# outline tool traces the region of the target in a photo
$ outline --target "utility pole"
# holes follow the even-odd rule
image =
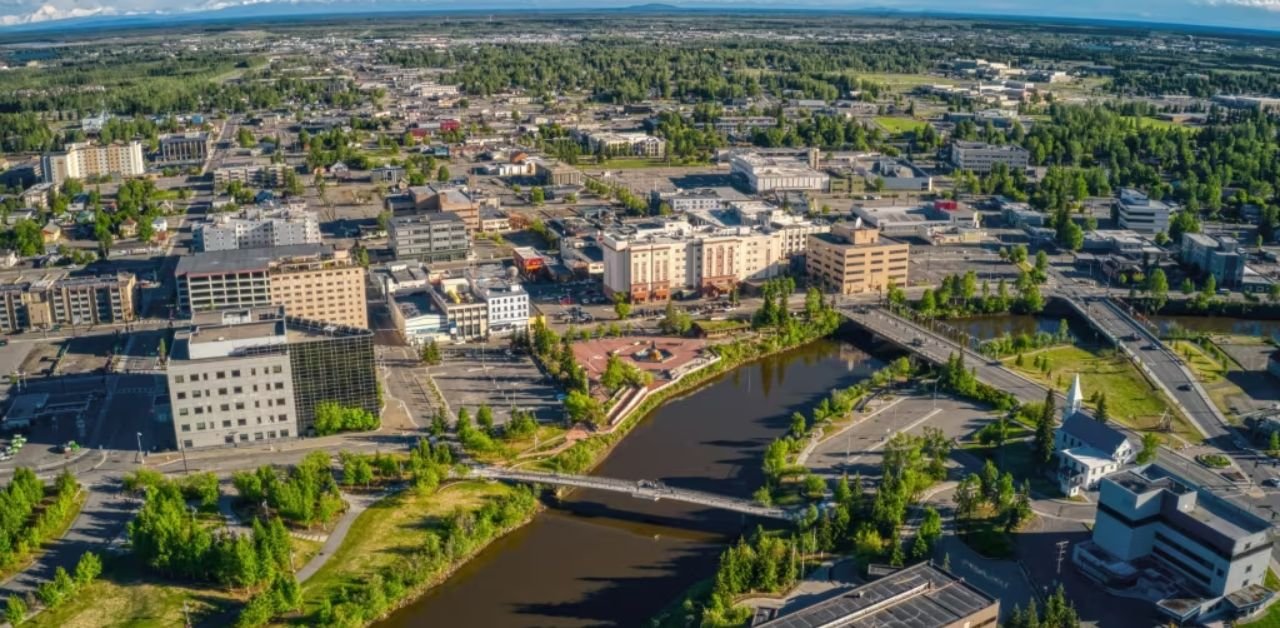
[[[1060,577],[1062,563],[1065,556],[1066,549],[1070,542],[1066,540],[1060,540],[1056,544],[1058,551],[1056,562],[1056,574]]]

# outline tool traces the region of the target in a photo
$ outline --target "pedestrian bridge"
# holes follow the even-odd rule
[[[669,487],[658,481],[644,480],[626,480],[602,477],[511,469],[489,466],[474,466],[469,468],[471,477],[512,482],[531,483],[599,490],[627,494],[640,499],[677,501],[767,518],[792,521],[802,513],[796,510],[762,506],[751,500],[730,497],[699,491]]]

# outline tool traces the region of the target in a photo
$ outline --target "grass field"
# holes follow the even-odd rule
[[[188,585],[152,577],[130,555],[104,558],[104,573],[97,581],[56,609],[43,612],[24,625],[55,628],[138,627],[142,628],[184,626],[184,604],[195,626],[231,625],[245,598],[220,587],[206,583]],[[321,549],[321,542],[292,538],[294,565],[300,568]]]
[[[1031,360],[1024,359],[1024,367],[1015,366],[1014,359],[1005,359],[1006,365],[1042,383],[1064,392],[1076,375],[1080,376],[1085,396],[1090,397],[1097,391],[1105,391],[1111,417],[1118,422],[1136,429],[1149,430],[1157,428],[1161,417],[1169,406],[1161,393],[1147,382],[1132,364],[1118,354],[1111,352],[1096,354],[1075,346],[1064,346],[1046,350],[1041,354],[1048,357],[1050,366],[1049,374],[1036,371]],[[1186,440],[1198,443],[1201,439],[1199,433],[1182,418],[1175,415],[1172,423],[1174,433]]]
[[[879,116],[874,118],[874,122],[891,134],[898,135],[917,131],[924,126],[925,123],[911,118],[904,118]]]
[[[421,495],[408,491],[385,499],[372,506],[355,520],[343,543],[324,566],[303,585],[304,602],[310,607],[320,600],[333,595],[338,588],[350,583],[360,582],[397,558],[420,547],[433,519],[445,516],[460,508],[477,507],[489,498],[511,490],[508,486],[495,483],[467,482],[450,485],[431,495]]]

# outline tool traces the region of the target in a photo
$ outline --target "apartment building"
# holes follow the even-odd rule
[[[448,261],[466,259],[470,253],[471,242],[466,225],[460,216],[449,212],[426,212],[407,215],[394,216],[390,221],[389,242],[394,258],[400,260]]]
[[[745,182],[751,191],[757,193],[764,193],[772,191],[807,190],[826,191],[829,186],[829,175],[816,170],[812,164],[792,158],[772,157],[763,156],[757,153],[744,152],[733,154],[730,159],[731,173]]]
[[[276,209],[249,208],[235,214],[215,214],[207,223],[196,226],[193,233],[194,249],[200,252],[297,245],[302,244],[320,244],[322,240],[319,221],[316,213],[312,211],[280,208]]]
[[[225,165],[214,170],[214,183],[216,188],[224,188],[232,182],[238,182],[244,185],[262,187],[278,188],[283,186],[285,182],[286,172],[289,168],[286,164],[265,162],[245,162]]]
[[[1115,204],[1119,226],[1124,229],[1128,229],[1144,235],[1152,235],[1167,231],[1172,210],[1171,206],[1161,201],[1152,199],[1145,194],[1137,190],[1126,188],[1121,190]]]
[[[1274,594],[1263,587],[1272,551],[1268,521],[1155,463],[1111,474],[1100,482],[1097,512],[1091,542],[1076,544],[1071,558],[1084,574],[1114,589],[1133,585],[1143,564],[1154,563],[1169,574],[1179,590],[1156,603],[1157,610],[1179,624],[1189,622],[1200,623],[1215,617],[1233,618],[1252,613]]]
[[[708,295],[725,294],[742,281],[760,281],[785,274],[793,258],[804,253],[807,240],[803,236],[823,228],[806,222],[791,224],[751,224],[719,222],[695,224],[684,221],[657,222],[652,220],[608,233],[600,238],[604,271],[603,276],[605,291],[610,294],[624,294],[634,302],[669,299],[675,292],[695,290]]]
[[[348,252],[317,244],[305,244],[277,247],[202,252],[181,258],[175,271],[179,309],[185,313],[282,305],[302,318],[358,328],[368,328],[365,289],[365,270],[354,261]]]
[[[330,402],[375,413],[379,412],[372,335],[369,331],[286,316],[282,306],[199,313],[193,317],[191,327],[176,332],[166,369],[175,439],[180,448],[227,446],[294,438],[312,433],[317,405]]]
[[[145,174],[146,168],[141,141],[134,140],[126,143],[115,143],[108,145],[96,145],[86,142],[68,144],[65,151],[47,154],[42,157],[42,168],[45,181],[59,186],[68,179],[85,179],[91,177],[105,176],[134,177]]]
[[[892,286],[905,286],[908,282],[908,267],[909,245],[881,238],[879,230],[864,227],[859,222],[833,225],[830,232],[809,235],[806,257],[806,268],[809,275],[820,282],[825,291],[846,295],[885,291]]]
[[[203,132],[192,132],[188,133],[163,135],[159,139],[158,163],[164,165],[185,165],[202,164],[208,158],[213,146],[213,138],[211,133]]]
[[[1015,145],[995,145],[979,142],[955,140],[950,147],[950,160],[954,168],[984,174],[991,172],[995,164],[1004,164],[1011,171],[1024,169],[1028,166],[1030,154],[1026,149]]]
[[[638,132],[591,132],[586,135],[588,149],[593,153],[603,153],[615,156],[628,155],[655,158],[660,158],[665,155],[666,143],[664,139]]]
[[[113,275],[81,276],[73,277],[60,271],[25,271],[0,275],[0,331],[7,334],[34,329],[48,329],[56,325],[87,325],[133,321],[136,317],[137,283],[134,274],[121,272]]]

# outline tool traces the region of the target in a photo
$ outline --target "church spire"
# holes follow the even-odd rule
[[[1079,374],[1076,374],[1073,383],[1068,392],[1066,398],[1066,404],[1064,408],[1064,417],[1079,412],[1082,408],[1084,398]]]

